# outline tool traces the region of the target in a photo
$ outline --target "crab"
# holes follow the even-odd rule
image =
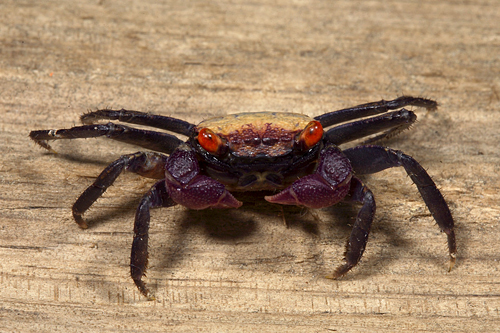
[[[342,201],[361,205],[346,245],[344,263],[338,266],[329,277],[335,279],[341,277],[359,263],[365,249],[376,208],[373,194],[357,175],[376,173],[389,168],[402,166],[415,184],[441,231],[447,234],[450,271],[455,262],[456,250],[454,222],[447,203],[429,175],[416,160],[400,151],[371,143],[392,136],[410,127],[416,120],[416,115],[404,106],[415,106],[433,110],[438,107],[435,101],[419,97],[403,96],[393,100],[373,102],[312,117],[296,113],[267,112],[241,113],[207,119],[196,125],[179,119],[136,111],[103,109],[81,115],[83,125],[65,129],[32,131],[29,136],[41,146],[50,150],[49,140],[101,137],[101,136],[139,146],[148,150],[125,155],[108,165],[75,202],[72,209],[73,217],[81,228],[88,228],[82,216],[124,170],[158,180],[142,198],[136,211],[130,263],[131,276],[140,293],[149,298],[154,298],[143,280],[148,262],[148,238],[151,209],[179,204],[190,209],[198,210],[210,208],[238,208],[243,204],[231,194],[240,191],[254,191],[270,203],[317,208],[328,207]],[[104,124],[98,122],[105,119],[147,126],[187,136],[186,142],[168,133],[135,128],[111,122]],[[352,148],[341,150],[339,145],[366,137],[370,139]]]

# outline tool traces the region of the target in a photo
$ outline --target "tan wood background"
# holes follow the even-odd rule
[[[3,0],[0,4],[0,270],[0,332],[369,332],[390,331],[479,332],[498,331],[500,322],[500,116],[500,3],[496,0],[458,1],[163,1],[109,0],[73,2],[68,0],[32,1]],[[78,124],[78,116],[87,110],[106,107],[135,109],[169,115],[196,122],[210,116],[245,111],[292,111],[313,115],[374,100],[394,98],[405,93],[439,100],[440,110],[431,113],[415,108],[420,121],[409,131],[383,144],[405,151],[423,164],[443,192],[455,218],[459,251],[456,268],[448,274],[445,236],[439,232],[413,184],[402,170],[396,169],[363,178],[376,195],[378,210],[367,249],[361,264],[339,282],[322,278],[339,264],[355,210],[343,205],[310,213],[299,209],[284,209],[285,225],[280,207],[259,203],[236,210],[191,212],[179,207],[154,211],[151,226],[149,283],[158,301],[148,301],[141,297],[130,279],[128,265],[135,205],[152,182],[126,173],[86,215],[92,227],[82,232],[71,219],[71,204],[109,162],[138,148],[102,139],[55,142],[56,156],[36,147],[27,136],[32,129],[66,128]]]

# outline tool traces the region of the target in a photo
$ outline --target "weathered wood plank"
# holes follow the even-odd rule
[[[0,143],[3,154],[0,166],[0,331],[28,332],[174,331],[179,332],[312,332],[445,331],[462,332],[498,330],[500,303],[499,112],[500,108],[499,7],[497,1],[398,1],[274,2],[134,1],[79,3],[61,1],[4,1],[1,5],[0,52]],[[459,252],[456,268],[448,274],[445,236],[440,234],[412,183],[402,170],[390,170],[364,179],[376,195],[378,211],[367,250],[361,264],[341,281],[323,279],[340,261],[353,210],[345,206],[317,211],[316,218],[298,209],[284,210],[288,227],[284,227],[281,208],[269,204],[248,205],[236,211],[189,212],[179,207],[153,212],[149,281],[159,300],[150,303],[139,295],[129,276],[128,264],[135,206],[152,182],[133,175],[124,175],[86,215],[93,226],[82,232],[71,219],[71,204],[108,162],[137,148],[103,140],[84,140],[54,143],[57,155],[41,151],[26,137],[31,129],[65,128],[78,123],[78,115],[88,109],[109,106],[155,112],[197,122],[209,116],[245,111],[269,110],[302,112],[310,115],[380,99],[390,99],[404,94],[425,96],[440,101],[439,111],[431,113],[416,109],[420,121],[410,130],[385,144],[405,151],[423,164],[444,193],[456,220]]]

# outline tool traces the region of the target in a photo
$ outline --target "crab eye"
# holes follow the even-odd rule
[[[207,152],[212,153],[217,153],[223,144],[222,139],[216,134],[211,130],[207,128],[202,128],[199,132],[197,139],[199,143]]]
[[[300,134],[298,140],[301,146],[307,149],[311,148],[315,145],[322,139],[323,135],[323,127],[319,121],[311,121]]]

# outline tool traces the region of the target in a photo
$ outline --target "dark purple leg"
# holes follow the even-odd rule
[[[375,213],[376,209],[376,206],[372,192],[359,180],[357,178],[353,177],[351,181],[351,185],[349,193],[345,198],[344,201],[349,202],[361,203],[362,206],[358,214],[346,246],[345,259],[345,263],[337,268],[332,275],[326,277],[328,278],[336,279],[347,273],[352,268],[357,265],[363,254],[367,243],[369,234]]]
[[[116,179],[121,173],[125,169],[143,176],[156,179],[164,178],[164,169],[167,157],[158,153],[146,152],[139,152],[122,156],[117,160],[113,162],[101,172],[92,185],[91,185],[82,193],[73,206],[73,217],[80,227],[85,229],[88,227],[82,216],[85,212],[106,190]]]
[[[53,151],[47,141],[63,139],[90,138],[105,136],[114,140],[136,145],[144,148],[162,152],[169,154],[183,142],[175,136],[165,133],[137,129],[126,126],[109,123],[107,124],[100,124],[79,126],[68,129],[50,130],[40,130],[30,132],[30,138],[46,149]]]
[[[119,110],[110,110],[106,109],[104,110],[99,110],[82,115],[81,120],[83,124],[92,124],[99,120],[106,119],[142,125],[166,130],[185,135],[190,137],[191,131],[195,125],[194,125],[182,120],[170,117],[150,114],[144,112],[127,110],[123,109]]]
[[[140,292],[151,299],[148,289],[142,279],[146,271],[148,258],[148,234],[150,219],[150,209],[160,207],[166,207],[179,204],[192,209],[219,208],[235,208],[240,207],[242,203],[237,200],[225,189],[224,185],[206,176],[200,174],[198,162],[194,153],[188,145],[182,145],[175,150],[165,163],[165,173],[166,179],[157,182],[143,198],[137,210],[135,219],[134,236],[131,258],[131,275]]]
[[[364,143],[372,142],[394,136],[407,129],[416,121],[416,115],[411,111],[402,108],[401,110],[389,113],[379,116],[337,126],[329,129],[325,135],[326,140],[331,143],[338,145],[354,140],[374,134],[382,132],[381,134],[369,139]]]
[[[431,178],[420,164],[416,160],[400,151],[378,146],[361,146],[345,150],[344,153],[350,160],[354,171],[358,174],[369,174],[378,172],[388,168],[403,166],[417,187],[422,197],[428,208],[441,230],[447,234],[448,244],[450,259],[450,271],[454,264],[456,256],[456,243],[454,229],[454,222],[448,206],[442,195]]]
[[[366,117],[387,112],[387,111],[394,110],[410,105],[419,107],[423,107],[429,110],[433,110],[437,108],[437,102],[429,99],[407,96],[402,96],[390,101],[381,100],[381,101],[364,104],[349,108],[331,112],[316,117],[313,119],[319,120],[324,128],[337,124],[355,119]]]
[[[357,178],[353,177],[350,162],[336,146],[333,145],[324,149],[321,153],[317,169],[315,173],[295,181],[292,185],[275,195],[264,197],[268,202],[291,205],[299,205],[314,208],[326,207],[342,201],[361,203],[362,207],[359,212],[346,247],[345,264],[338,268],[329,278],[336,278],[342,276],[358,263],[364,251],[375,212],[375,202],[372,194]]]
[[[131,253],[130,270],[131,268],[131,276],[140,292],[151,300],[155,298],[150,295],[149,291],[142,279],[146,272],[148,261],[148,247],[150,216],[150,209],[161,207],[169,207],[176,204],[169,196],[165,186],[165,181],[161,180],[154,185],[142,199],[136,211],[134,227],[134,236]]]

